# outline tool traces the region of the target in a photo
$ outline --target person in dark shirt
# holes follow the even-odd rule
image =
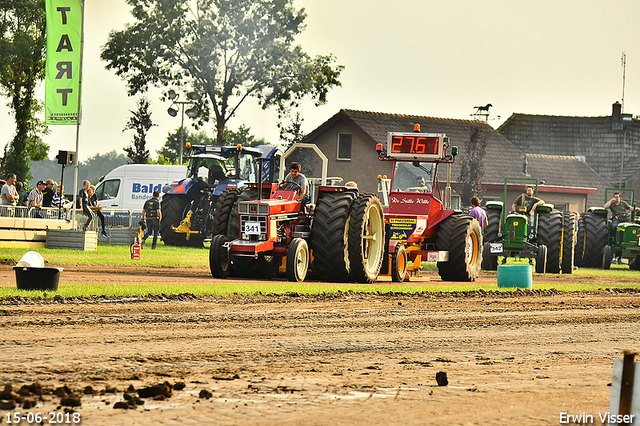
[[[518,211],[518,206],[524,206],[526,210],[526,215],[532,215],[538,205],[544,204],[544,200],[538,198],[534,196],[534,188],[531,184],[526,187],[526,193],[519,196],[514,203],[512,207],[512,211]]]
[[[91,185],[87,191],[89,207],[94,213],[98,216],[101,223],[101,236],[108,237],[105,227],[105,218],[102,212],[103,207],[99,203],[97,199],[97,195],[95,193],[95,186]]]
[[[88,190],[90,186],[90,181],[84,179],[82,188],[79,192],[76,204],[76,208],[82,209],[83,213],[87,218],[82,230],[86,231],[89,227],[93,218],[93,215],[89,207]]]
[[[159,199],[159,191],[155,190],[151,199],[147,200],[144,205],[142,215],[142,220],[146,222],[146,230],[142,242],[143,244],[149,236],[153,233],[152,251],[156,248],[157,241],[159,233],[159,229],[160,221],[162,217]]]
[[[52,179],[48,179],[46,182],[44,190],[42,191],[43,197],[42,206],[45,207],[52,207],[53,205],[52,203],[55,192],[54,187],[55,183]]]

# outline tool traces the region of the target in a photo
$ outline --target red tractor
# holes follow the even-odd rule
[[[319,186],[316,204],[301,209],[301,203],[297,199],[297,189],[290,182],[287,189],[279,189],[277,184],[249,184],[246,188],[225,191],[219,199],[214,220],[214,229],[217,233],[211,241],[210,256],[210,271],[215,278],[225,278],[231,274],[242,277],[272,277],[277,274],[283,264],[288,280],[300,282],[304,280],[310,268],[318,280],[333,282],[372,282],[376,280],[382,264],[385,244],[385,231],[383,211],[378,197],[372,194],[360,194],[357,189],[340,186]]]
[[[406,277],[408,260],[436,261],[441,279],[449,281],[474,281],[479,274],[482,256],[482,231],[477,219],[449,208],[451,194],[450,179],[451,166],[457,154],[457,147],[451,147],[451,153],[447,154],[449,140],[445,134],[420,133],[420,126],[416,125],[413,132],[392,132],[388,134],[386,147],[379,143],[376,148],[381,161],[394,161],[394,166],[390,186],[388,207],[384,211],[390,237],[382,270],[384,274],[390,274],[393,281],[403,281]],[[443,197],[440,190],[436,167],[441,163],[447,164],[447,182]]]

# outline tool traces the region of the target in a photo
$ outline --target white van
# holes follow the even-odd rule
[[[174,181],[182,179],[186,176],[187,166],[170,165],[128,164],[117,167],[106,175],[96,187],[97,199],[104,209],[124,209],[141,211],[145,201],[151,197],[154,190],[160,191],[161,195],[164,186]]]

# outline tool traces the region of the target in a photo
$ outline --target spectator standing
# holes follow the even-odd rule
[[[31,191],[27,199],[27,207],[30,209],[36,209],[34,216],[39,218],[43,218],[39,211],[42,207],[43,194],[42,192],[46,184],[42,181],[38,181],[35,189]]]
[[[481,201],[477,196],[473,196],[470,201],[473,208],[470,210],[469,215],[476,218],[480,224],[483,232],[488,224],[486,212],[480,207]]]
[[[19,199],[17,203],[18,206],[26,206],[26,203],[28,195],[26,191],[24,191],[24,184],[21,182],[16,182],[15,185],[17,192],[19,196]]]
[[[43,191],[42,190],[43,195],[43,199],[42,204],[43,207],[52,207],[53,205],[52,203],[55,192],[54,187],[55,183],[52,179],[48,179],[45,184],[45,187]]]
[[[100,211],[104,208],[98,203],[97,196],[95,193],[95,186],[91,185],[87,191],[89,208],[98,216],[101,223],[101,233],[103,237],[108,237],[105,227],[105,219],[104,214]]]
[[[90,182],[84,179],[82,188],[79,192],[76,207],[82,210],[87,219],[82,230],[86,231],[89,227],[93,218],[93,215],[89,207],[89,203],[88,190],[90,186]]]
[[[16,174],[10,173],[7,178],[5,185],[2,186],[1,193],[2,205],[17,205],[19,198],[18,193],[14,185],[16,181]]]
[[[155,190],[152,195],[152,198],[146,201],[143,208],[142,219],[146,224],[146,230],[142,242],[143,244],[153,231],[153,237],[152,250],[155,250],[159,233],[159,225],[162,217],[159,199],[159,191]]]

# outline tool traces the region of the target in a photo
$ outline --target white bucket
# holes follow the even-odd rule
[[[16,266],[25,267],[44,267],[44,260],[42,256],[37,252],[33,251],[29,251],[23,255],[22,259],[18,262]]]

